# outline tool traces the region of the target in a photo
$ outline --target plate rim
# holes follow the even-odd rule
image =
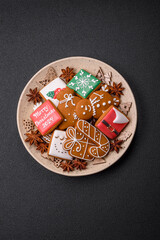
[[[115,163],[125,154],[132,142],[136,132],[138,119],[137,108],[136,101],[133,93],[128,83],[122,75],[115,69],[111,66],[109,64],[97,59],[89,57],[81,56],[71,56],[73,57],[68,57],[64,58],[51,62],[43,67],[31,77],[31,78],[27,83],[23,89],[21,93],[18,101],[17,108],[16,116],[18,132],[24,146],[28,153],[41,165],[50,171],[54,173],[55,173],[59,174],[63,176],[74,177],[78,177],[92,175],[100,172],[105,170],[111,166]],[[52,64],[55,64],[62,61],[62,60],[66,60],[75,59],[73,58],[77,59],[84,58],[82,59],[93,60],[99,62],[100,64],[104,64],[108,66],[111,70],[112,72],[112,69],[116,72],[122,77],[130,91],[131,92],[135,107],[135,118],[136,116],[135,123],[135,128],[130,138],[130,144],[126,147],[124,152],[118,156],[118,158],[113,162],[109,165],[105,167],[102,169],[97,170],[96,172],[92,172],[86,173],[85,172],[80,175],[76,174],[73,174],[71,175],[65,172],[58,172],[56,168],[54,170],[50,168],[37,159],[31,151],[27,148],[26,143],[23,138],[20,129],[19,117],[20,113],[20,108],[21,100],[23,97],[25,91],[28,86],[37,75]]]

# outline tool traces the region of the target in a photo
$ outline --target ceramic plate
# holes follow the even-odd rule
[[[136,103],[132,92],[127,82],[117,71],[107,64],[98,60],[92,58],[84,57],[69,57],[53,62],[49,64],[43,68],[32,77],[25,87],[20,97],[17,110],[17,123],[20,136],[24,145],[27,150],[32,156],[36,161],[49,170],[56,173],[68,176],[81,176],[93,174],[101,171],[107,168],[117,161],[117,160],[121,158],[128,148],[132,141],[133,137],[135,133],[137,122],[137,112]],[[66,66],[72,67],[76,73],[81,69],[85,69],[86,70],[95,76],[100,66],[104,73],[112,72],[112,82],[114,81],[117,83],[122,82],[122,84],[125,89],[124,94],[121,98],[122,103],[130,102],[133,103],[127,116],[130,118],[130,122],[125,129],[128,133],[132,133],[128,140],[123,143],[123,147],[118,154],[114,151],[109,153],[105,158],[105,162],[103,163],[94,165],[93,162],[88,162],[87,169],[81,171],[75,170],[72,172],[64,172],[62,168],[58,167],[51,161],[44,157],[48,155],[41,155],[40,151],[37,151],[35,146],[30,146],[25,140],[26,136],[25,135],[26,131],[24,127],[24,120],[30,119],[30,115],[33,111],[33,104],[27,101],[26,93],[27,95],[30,88],[34,88],[37,87],[39,91],[42,87],[39,82],[44,80],[47,73],[49,67],[53,67],[55,70],[58,77],[61,73],[61,69],[68,67]]]

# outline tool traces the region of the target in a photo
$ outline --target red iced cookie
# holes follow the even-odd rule
[[[124,115],[119,109],[113,106],[111,106],[103,113],[96,123],[95,126],[101,131],[108,137],[111,139],[113,139],[119,135],[119,134],[128,123],[129,122],[129,118]]]
[[[61,114],[51,102],[50,100],[47,100],[34,111],[30,116],[32,120],[42,135],[45,135],[49,133],[55,129],[62,121],[63,120],[63,116]]]

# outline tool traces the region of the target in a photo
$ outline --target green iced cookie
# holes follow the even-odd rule
[[[82,69],[72,78],[72,79],[67,85],[69,88],[74,89],[74,90],[77,94],[83,98],[87,98],[101,83],[102,82],[95,77],[86,71]]]

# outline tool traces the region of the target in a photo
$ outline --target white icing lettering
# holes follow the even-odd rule
[[[35,124],[37,127],[48,118],[51,114],[55,112],[55,109],[51,109],[50,112],[49,112],[46,114],[44,114],[43,118],[38,121],[35,121]]]
[[[38,111],[38,110],[32,115],[37,118],[40,116],[41,116],[41,114],[45,113],[43,112],[48,112],[49,110],[48,106],[44,106],[41,110]]]

